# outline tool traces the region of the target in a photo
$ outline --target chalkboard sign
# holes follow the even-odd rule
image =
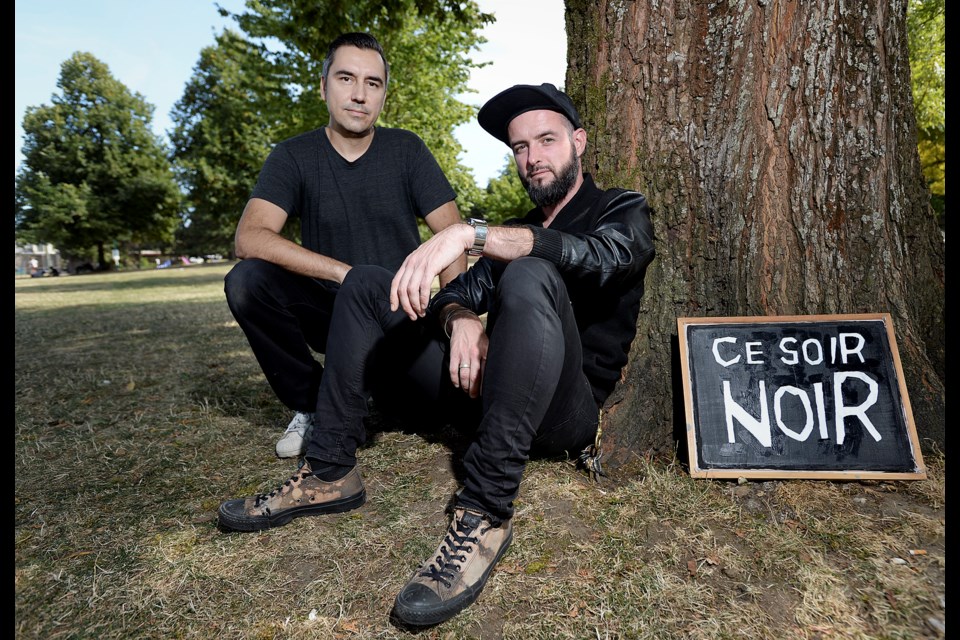
[[[691,476],[698,477],[881,479],[922,479],[926,476],[889,314],[848,315],[678,318],[678,328]]]

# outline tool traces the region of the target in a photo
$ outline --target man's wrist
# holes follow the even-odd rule
[[[467,249],[467,254],[473,256],[482,256],[487,238],[488,230],[486,220],[471,218],[466,222],[474,229],[474,236],[472,246]]]
[[[450,324],[452,320],[459,316],[470,316],[479,319],[477,315],[470,309],[463,307],[455,306],[444,314],[442,326],[444,332],[448,339],[451,337],[451,329]]]

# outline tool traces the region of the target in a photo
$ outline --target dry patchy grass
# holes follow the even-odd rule
[[[416,435],[373,415],[371,443],[360,453],[370,500],[354,513],[296,520],[289,526],[259,534],[221,533],[216,527],[215,508],[225,499],[271,489],[293,471],[292,463],[275,459],[272,449],[290,414],[275,401],[222,297],[223,265],[171,270],[16,281],[15,424],[16,441],[15,630],[21,638],[215,638],[262,639],[336,638],[697,639],[834,639],[943,637],[945,582],[945,465],[942,455],[926,459],[930,479],[916,482],[726,481],[692,479],[676,460],[648,460],[636,476],[619,483],[592,483],[564,461],[535,461],[529,466],[517,505],[514,542],[476,604],[441,626],[416,632],[397,628],[388,619],[393,599],[416,565],[434,549],[446,525],[445,507],[457,486],[457,458],[462,442],[454,431]]]

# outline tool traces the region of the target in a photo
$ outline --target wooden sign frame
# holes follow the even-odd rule
[[[869,314],[782,316],[711,317],[682,317],[677,320],[686,422],[686,432],[691,476],[699,478],[721,478],[774,479],[801,478],[851,480],[871,479],[892,480],[918,480],[927,478],[895,339],[891,316],[887,313]],[[824,326],[839,323],[845,325],[872,322],[867,327],[886,337],[888,352],[880,354],[889,357],[889,365],[883,370],[894,372],[886,382],[891,398],[899,402],[899,412],[895,402],[891,402],[894,409],[891,413],[903,422],[895,426],[894,439],[898,440],[900,449],[909,450],[910,459],[897,470],[872,470],[868,468],[827,468],[791,469],[777,468],[776,464],[766,465],[754,463],[738,465],[734,463],[720,464],[708,461],[701,448],[707,438],[703,434],[710,433],[715,441],[720,442],[714,430],[722,428],[727,435],[727,441],[721,446],[712,445],[711,452],[725,449],[739,453],[744,450],[744,445],[733,442],[734,431],[732,413],[733,402],[728,382],[722,397],[726,417],[723,425],[716,425],[715,415],[708,429],[699,423],[701,417],[697,403],[703,403],[703,398],[694,396],[695,361],[690,351],[689,331],[708,331],[712,328],[722,329],[729,324],[729,332],[753,330],[779,331],[784,327],[791,331],[803,331],[808,328],[820,329]],[[730,367],[734,363],[751,363],[759,366],[764,360],[762,342],[750,342],[747,348],[753,351],[744,352],[745,344],[737,344],[736,337],[715,338],[709,358],[723,367]],[[807,425],[803,431],[808,439],[811,432],[811,422],[819,422],[813,417],[819,409],[820,436],[825,433],[824,388],[822,382],[816,390],[816,400],[812,402],[806,398],[807,392],[791,385],[785,390],[796,396],[803,395],[804,413]],[[796,434],[779,423],[782,432],[789,436],[779,440],[795,448],[801,447],[793,441],[800,439]],[[717,393],[717,381],[711,377],[709,382],[701,383],[698,393],[703,394],[703,388],[709,387],[712,393]],[[806,354],[800,358],[794,349],[789,352],[791,364],[798,360],[795,366],[802,367]],[[759,399],[766,412],[767,422],[773,424],[769,416],[773,412],[768,408],[767,392]],[[831,444],[821,438],[815,446],[827,450]],[[772,360],[775,354],[776,345],[765,345],[771,351],[765,355]],[[775,398],[789,405],[792,399],[783,400],[782,388]],[[837,362],[836,342],[831,340],[832,356]],[[755,449],[762,449],[764,443],[754,440],[750,445]],[[798,340],[787,337],[788,343],[792,348],[799,345]],[[837,426],[836,439],[842,444],[841,432],[846,431]],[[845,380],[849,375],[862,377],[868,374],[841,373]],[[860,355],[860,361],[865,360],[861,354],[857,354],[851,349],[850,362],[854,361],[854,355]],[[840,351],[845,364],[847,355],[842,345]],[[769,460],[774,458],[766,448],[763,453]],[[784,357],[785,352],[780,351],[780,362],[788,362]],[[781,420],[780,408],[778,404],[776,420]],[[747,412],[736,409],[740,416],[748,416]],[[771,432],[780,435],[774,431],[775,427],[765,424]],[[873,444],[870,438],[863,438],[864,443]],[[841,339],[848,340],[852,333],[847,333]],[[720,356],[720,346],[728,355]],[[844,423],[843,417],[837,417],[837,422]],[[697,342],[702,341],[704,337],[697,335]],[[883,330],[874,323],[882,322]],[[825,354],[821,345],[819,355]],[[817,405],[817,410],[811,409],[811,405]],[[765,386],[758,386],[758,390],[764,390]],[[874,437],[879,442],[879,432]],[[749,435],[742,440],[752,440]],[[716,369],[712,361],[710,366]],[[875,433],[875,427],[869,433]],[[836,391],[841,392],[838,385]],[[839,444],[833,448],[838,450]],[[794,464],[785,466],[799,466]]]

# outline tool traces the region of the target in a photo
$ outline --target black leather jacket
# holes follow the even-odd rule
[[[566,284],[574,309],[583,349],[584,371],[591,383],[596,401],[600,406],[613,389],[628,358],[630,346],[634,337],[646,269],[655,256],[654,239],[649,208],[643,194],[621,189],[599,190],[588,173],[581,188],[556,216],[548,228],[542,227],[543,211],[538,208],[532,210],[524,218],[507,223],[525,225],[534,233],[534,244],[530,255],[553,263]],[[435,314],[448,304],[455,303],[481,314],[488,312],[490,299],[506,264],[482,256],[474,266],[444,287],[430,302],[430,311]]]

